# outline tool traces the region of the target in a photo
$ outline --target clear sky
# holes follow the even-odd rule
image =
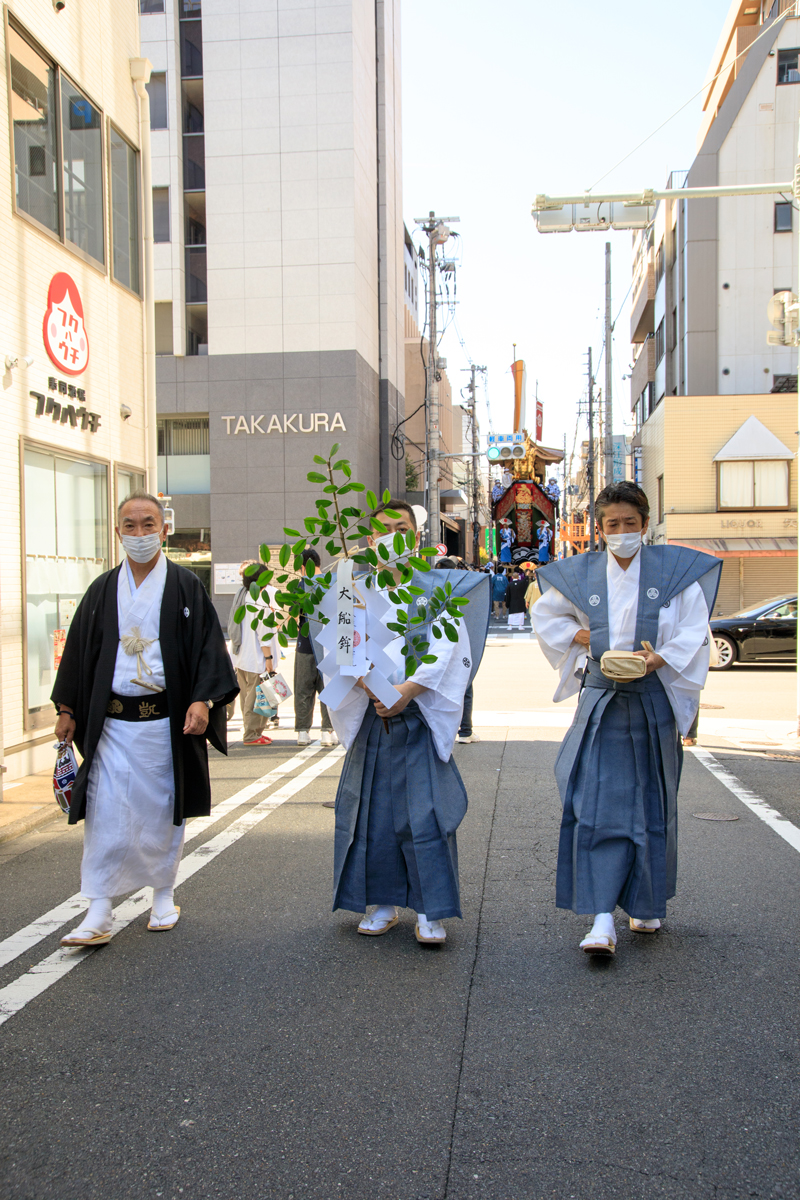
[[[557,3],[529,0],[402,0],[404,206],[406,223],[430,211],[460,217],[461,243],[448,242],[447,251],[464,260],[458,274],[456,325],[471,359],[488,367],[488,396],[496,432],[512,425],[512,342],[527,365],[529,430],[535,379],[544,405],[543,443],[560,447],[565,432],[571,449],[577,402],[585,390],[585,355],[590,343],[599,357],[603,338],[605,236],[601,233],[539,235],[529,212],[536,193],[577,193],[593,183],[701,87],[729,6],[729,0],[616,0]],[[615,190],[663,187],[670,170],[688,168],[694,159],[701,108],[698,98],[597,188]],[[613,340],[615,432],[630,431],[629,366],[629,300],[625,300]],[[612,233],[612,314],[616,318],[630,284],[631,233]],[[451,327],[442,343],[454,392],[465,383],[467,360]],[[479,410],[482,432],[486,432],[486,413]]]

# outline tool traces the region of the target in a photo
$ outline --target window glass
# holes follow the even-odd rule
[[[153,72],[146,87],[150,101],[150,117],[152,130],[162,130],[168,128],[167,94],[167,77],[165,72]]]
[[[141,14],[165,13],[165,4],[164,0],[139,0],[139,10]]]
[[[112,265],[114,277],[134,292],[139,293],[139,224],[138,201],[138,157],[135,151],[112,127],[110,133],[110,158],[112,217]]]
[[[59,233],[55,70],[32,49],[13,27],[8,28],[11,75],[11,117],[13,124],[16,205],[18,209],[28,214],[54,233]]]
[[[128,471],[120,468],[117,473],[117,508],[132,492],[145,489],[145,478],[143,473]]]
[[[206,248],[186,247],[186,303],[205,303],[207,299],[207,256]]]
[[[200,190],[205,190],[205,168],[204,135],[184,135],[184,187],[185,191]]]
[[[791,202],[776,202],[774,206],[774,228],[775,232],[792,232],[792,206]]]
[[[775,619],[797,619],[797,601],[790,601],[771,611],[768,616]]]
[[[28,704],[27,726],[35,725],[37,713],[49,725],[53,719],[50,698],[63,633],[68,629],[79,600],[92,581],[108,568],[107,470],[104,465],[67,459],[44,451],[26,448],[24,453],[26,584],[26,627],[27,641],[25,662]]]
[[[200,77],[203,73],[202,34],[202,21],[182,21],[180,26],[181,36],[181,77]]]
[[[188,418],[184,419],[162,419],[158,421],[158,488],[170,495],[193,494],[208,494],[210,489],[209,418]]]
[[[796,48],[787,50],[779,50],[778,55],[778,74],[777,83],[782,84],[800,82],[800,70],[798,70],[798,58],[800,51]]]
[[[181,0],[181,17],[201,17],[201,0]]]
[[[169,187],[160,187],[152,189],[154,242],[159,243],[165,243],[170,241]]]
[[[65,221],[65,235],[67,240],[99,262],[104,262],[102,152],[102,118],[100,113],[67,78],[62,76],[62,151]]]
[[[171,355],[173,351],[173,311],[171,302],[156,302],[155,307],[155,332],[156,344],[155,351],[156,355]]]
[[[756,507],[787,507],[789,500],[789,463],[785,461],[758,461],[754,463],[754,502]]]
[[[719,503],[721,508],[747,509],[753,507],[753,462],[732,462],[720,463]]]

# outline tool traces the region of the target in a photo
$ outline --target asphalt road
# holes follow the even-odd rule
[[[213,858],[214,840],[262,799],[258,794],[187,846],[209,859],[177,892],[184,915],[174,932],[153,937],[142,916],[31,1000],[0,1027],[3,1110],[0,1163],[1,1200],[190,1200],[256,1198],[291,1200],[540,1200],[800,1198],[798,1119],[798,932],[800,855],[687,754],[681,794],[679,891],[661,935],[633,936],[618,913],[619,950],[614,962],[589,961],[576,949],[588,923],[552,905],[559,808],[552,772],[560,732],[494,729],[478,744],[455,748],[471,801],[459,836],[464,922],[449,922],[447,947],[426,949],[414,942],[411,912],[383,939],[356,936],[354,915],[330,912],[333,812],[320,802],[333,796],[341,760],[321,751],[271,789],[318,762],[325,769]],[[0,939],[7,938],[77,891],[81,833],[60,826],[20,839],[1,863]],[[785,815],[800,823],[798,765],[715,750],[730,771]],[[238,746],[212,763],[216,803],[297,752],[285,741],[263,752]],[[0,970],[0,1005],[9,985],[43,977],[30,969],[58,951],[56,931]],[[735,814],[737,822],[704,822],[691,814],[702,811]]]

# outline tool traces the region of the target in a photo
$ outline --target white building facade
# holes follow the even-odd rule
[[[49,698],[65,637],[78,602],[93,579],[119,561],[113,531],[116,504],[145,480],[146,460],[140,107],[131,76],[131,60],[140,55],[137,0],[81,0],[58,11],[39,0],[10,0],[3,10],[0,102],[0,372],[4,410],[4,435],[0,443],[0,503],[3,531],[0,558],[0,611],[2,615],[2,728],[7,782],[53,764],[54,709]]]
[[[283,541],[283,528],[315,512],[306,476],[314,454],[325,454],[335,441],[353,464],[354,479],[404,493],[404,466],[390,453],[391,434],[404,415],[404,277],[400,139],[399,0],[141,0],[142,52],[154,63],[151,85],[160,487],[172,497],[176,515],[175,551],[221,568],[257,554],[258,544]],[[224,614],[230,587],[222,569],[204,577]]]

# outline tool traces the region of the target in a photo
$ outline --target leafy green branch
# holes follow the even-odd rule
[[[369,511],[378,507],[377,495],[353,479],[349,460],[336,458],[341,446],[335,443],[326,459],[315,454],[313,462],[324,469],[307,472],[308,482],[322,486],[322,495],[315,502],[317,516],[303,518],[304,531],[284,526],[284,533],[292,540],[279,548],[277,569],[271,565],[271,549],[265,544],[260,545],[260,559],[265,568],[249,588],[251,601],[238,607],[233,619],[239,624],[251,613],[251,627],[276,632],[283,648],[300,633],[308,635],[310,619],[325,625],[329,622],[320,607],[336,573],[332,566],[319,574],[311,560],[305,570],[302,555],[305,548],[322,546],[329,556],[350,558],[364,572],[357,577],[357,586],[385,588],[396,609],[395,619],[386,626],[404,640],[405,677],[412,677],[420,663],[433,663],[437,659],[426,633],[438,641],[458,642],[458,623],[468,598],[453,596],[450,582],[434,588],[429,598],[413,581],[414,571],[429,572],[435,549],[427,548],[416,552],[416,532],[394,533],[392,545],[394,556],[403,556],[403,562],[392,562],[392,554],[382,541],[375,547],[356,545],[368,537],[379,538],[388,532],[380,518],[343,499],[353,493],[364,493]],[[390,519],[399,519],[402,514],[388,508],[382,511]],[[387,490],[381,498],[386,505],[392,498]],[[274,587],[274,596],[265,590]]]

